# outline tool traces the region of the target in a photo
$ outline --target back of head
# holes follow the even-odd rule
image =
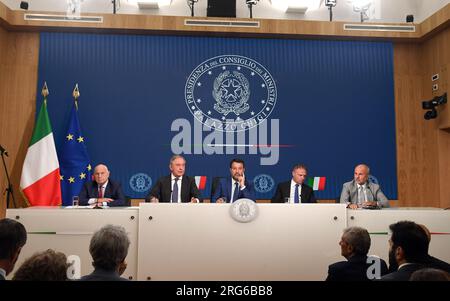
[[[348,244],[352,246],[353,250],[353,255],[357,255],[366,256],[369,250],[371,245],[371,241],[370,236],[367,230],[363,228],[359,227],[349,227],[344,230],[343,236]]]
[[[394,248],[401,247],[404,253],[405,260],[410,263],[421,263],[425,262],[428,254],[428,249],[429,241],[427,235],[420,225],[410,221],[403,221],[390,225],[390,229],[392,233],[391,238]]]
[[[411,276],[409,280],[412,281],[450,281],[450,275],[444,271],[436,269],[428,268],[424,268],[426,269],[421,269],[414,272]]]
[[[36,253],[26,260],[19,268],[14,275],[13,280],[22,281],[63,281],[67,280],[67,270],[69,266],[66,255],[60,252],[56,252],[53,250],[49,249],[45,251]]]
[[[124,261],[127,255],[130,242],[126,232],[124,228],[120,226],[108,225],[95,232],[91,240],[89,250],[93,260],[94,267],[106,270],[116,270],[120,263]]]
[[[12,259],[13,255],[21,248],[25,245],[27,238],[27,234],[24,226],[20,223],[16,221],[11,219],[6,218],[0,220],[0,260],[7,260]]]

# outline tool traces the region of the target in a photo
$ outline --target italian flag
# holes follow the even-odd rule
[[[26,198],[31,206],[58,206],[62,203],[60,184],[60,173],[58,160],[50,121],[48,116],[46,98],[41,107],[26,156],[22,171],[20,186]]]
[[[307,183],[314,191],[318,191],[325,190],[325,186],[326,178],[324,177],[315,177],[311,178],[308,178],[308,182]]]
[[[207,177],[205,176],[195,176],[195,181],[197,186],[199,190],[204,190],[206,187],[206,183]]]

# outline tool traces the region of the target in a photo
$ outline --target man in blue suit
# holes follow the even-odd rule
[[[237,199],[246,198],[253,200],[255,200],[254,189],[252,183],[245,179],[245,164],[243,160],[239,159],[233,159],[230,163],[230,171],[231,177],[221,179],[211,201],[213,203],[231,203],[237,200]]]
[[[94,181],[90,181],[85,183],[79,195],[80,205],[92,205],[96,204],[100,206],[105,202],[111,207],[116,206],[125,206],[125,197],[122,190],[120,183],[117,182],[110,179],[109,178],[110,173],[106,165],[100,164],[95,167],[94,172]]]

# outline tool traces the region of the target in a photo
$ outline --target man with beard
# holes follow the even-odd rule
[[[393,272],[382,277],[380,281],[408,281],[412,273],[424,267],[428,256],[428,239],[424,230],[416,223],[409,221],[403,221],[390,225],[389,227],[392,233],[389,242],[390,247],[389,252],[389,270]]]
[[[232,203],[238,199],[245,198],[255,200],[253,184],[245,179],[245,164],[243,160],[239,159],[233,159],[230,163],[230,173],[231,177],[227,178],[221,178],[219,184],[214,194],[211,201],[213,203]]]
[[[450,274],[450,264],[428,254],[427,260],[426,262],[428,267],[441,270],[446,272]],[[419,226],[424,230],[426,234],[428,239],[428,243],[432,242],[431,241],[431,234],[429,230],[425,225],[421,224]]]

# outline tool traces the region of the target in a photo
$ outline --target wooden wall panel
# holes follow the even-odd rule
[[[19,189],[20,177],[22,166],[33,129],[35,118],[36,88],[38,64],[39,38],[39,33],[6,32],[2,29],[0,33],[0,139],[3,146],[8,149],[7,168],[10,173],[17,204],[19,206],[24,206],[24,201]],[[6,183],[6,179],[2,169],[0,184],[3,193]],[[4,206],[5,199],[2,194],[2,206]],[[0,214],[4,214],[4,209]]]
[[[435,131],[436,121],[425,122],[423,118],[423,111],[421,107],[423,88],[421,84],[423,80],[421,58],[421,49],[419,45],[411,44],[396,44],[394,50],[394,69],[396,116],[398,192],[399,206],[439,206],[439,195],[438,174],[431,171],[438,169],[437,136]]]
[[[421,46],[424,75],[423,85],[424,87],[423,100],[428,100],[441,95],[448,91],[448,85],[450,61],[450,28],[448,28],[425,42]],[[450,207],[450,187],[449,183],[450,169],[450,104],[446,104],[438,108],[439,115],[436,122],[432,122],[435,126],[433,130],[436,134],[436,138],[437,142],[436,146],[438,162],[438,168],[434,171],[429,171],[438,173],[439,181],[439,189],[440,207],[445,208]],[[438,81],[432,82],[430,77],[434,74],[439,74],[440,77]],[[434,83],[439,84],[439,89],[436,91],[431,90]]]
[[[8,32],[0,26],[0,94],[2,90],[2,85],[3,79],[2,81],[3,68],[4,64],[3,61],[5,60],[7,53],[7,47],[6,47],[8,39]],[[3,166],[0,166],[0,218],[3,218],[5,215],[6,200],[3,194],[5,190],[6,186],[6,179],[4,171]],[[3,134],[3,129],[5,125],[4,113],[3,112],[2,98],[0,96],[0,144],[6,148],[5,141]],[[11,166],[9,163],[7,167]],[[1,13],[1,6],[0,11]]]
[[[450,179],[450,129],[445,130],[439,130],[438,136],[439,166],[440,191],[440,208],[450,208],[450,187],[449,183]]]
[[[420,103],[425,100],[429,100],[448,91],[448,72],[450,64],[450,27],[421,44],[396,44],[394,52],[394,65],[396,100],[396,123],[399,206],[450,207],[450,186],[448,182],[450,174],[450,128],[449,115],[450,106],[446,105],[439,108],[439,115],[438,119],[427,121],[423,118],[424,112]],[[438,73],[441,77],[435,82],[431,82],[432,75]],[[434,83],[439,85],[439,90],[433,92],[432,87]]]

